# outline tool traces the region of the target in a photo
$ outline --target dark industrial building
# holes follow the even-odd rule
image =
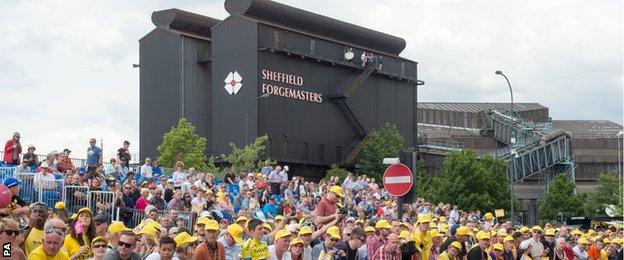
[[[262,135],[269,137],[265,156],[290,166],[291,173],[318,177],[330,164],[353,165],[358,154],[362,150],[371,130],[383,126],[387,121],[396,125],[410,146],[415,146],[417,137],[416,109],[417,85],[422,84],[417,78],[417,63],[399,56],[407,43],[400,38],[267,0],[227,0],[224,7],[230,15],[222,21],[208,17],[175,9],[153,12],[152,18],[155,28],[140,40],[140,157],[156,156],[156,148],[162,141],[162,136],[184,116],[197,127],[198,134],[208,139],[207,154],[217,155],[230,152],[230,142],[240,146]],[[360,59],[363,54],[370,56],[365,65]]]

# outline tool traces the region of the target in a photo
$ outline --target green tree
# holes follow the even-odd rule
[[[388,157],[395,157],[398,155],[398,151],[404,147],[404,139],[394,124],[386,123],[383,129],[379,130],[373,130],[370,134],[370,138],[360,155],[359,162],[359,167],[356,172],[361,175],[364,174],[374,178],[378,183],[380,182],[384,171],[387,166],[383,164],[383,158]]]
[[[433,200],[432,194],[438,180],[433,176],[425,170],[425,163],[422,159],[417,162],[416,166],[417,166],[416,178],[414,183],[416,191],[417,196],[424,198],[429,201]]]
[[[260,156],[263,155],[265,148],[265,143],[269,138],[265,135],[256,138],[252,143],[242,148],[237,147],[234,143],[230,143],[231,153],[227,155],[222,154],[221,157],[224,161],[228,162],[230,166],[230,170],[233,170],[237,173],[243,171],[258,171],[258,161],[260,160]]]
[[[583,207],[585,199],[584,196],[575,194],[575,183],[566,178],[565,174],[557,175],[550,184],[544,199],[539,208],[539,215],[542,220],[553,220],[557,219],[558,214],[562,213],[566,216],[582,216],[584,213]]]
[[[200,137],[196,134],[196,130],[194,126],[184,118],[180,118],[177,126],[171,128],[169,132],[164,134],[163,141],[157,148],[159,154],[158,161],[161,165],[172,168],[178,160],[182,161],[186,167],[192,167],[203,171],[207,169],[205,149],[206,149],[206,138]]]
[[[442,202],[454,204],[465,210],[478,210],[490,212],[496,209],[508,209],[510,201],[510,188],[507,175],[505,162],[489,156],[479,160],[473,151],[466,149],[465,150],[452,152],[448,154],[444,161],[438,178],[430,191],[433,202]]]
[[[349,172],[335,164],[332,164],[330,168],[326,172],[326,174],[323,180],[327,180],[331,177],[337,176],[338,178],[339,176],[340,181],[344,181]]]
[[[614,205],[618,208],[622,208],[622,201],[623,197],[622,189],[622,185],[618,183],[618,180],[615,173],[604,173],[599,176],[598,187],[591,193],[589,195],[586,205],[587,212],[589,216],[602,217],[606,217],[605,207],[608,205]]]

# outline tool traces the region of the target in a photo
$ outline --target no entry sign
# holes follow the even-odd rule
[[[389,166],[385,171],[383,177],[383,184],[385,189],[391,194],[395,196],[402,196],[406,194],[411,188],[413,184],[413,178],[411,170],[405,165],[400,163],[398,163]]]

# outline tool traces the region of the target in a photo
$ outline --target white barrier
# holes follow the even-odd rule
[[[90,190],[88,186],[65,186],[63,194],[63,201],[65,201],[68,212],[77,212],[81,208],[89,206],[89,194]]]
[[[35,189],[38,196],[38,202],[42,202],[46,204],[50,207],[53,208],[57,202],[64,200],[62,196],[64,189],[64,182],[62,179],[56,180],[38,180],[36,175],[34,179]]]
[[[17,167],[0,167],[0,180],[4,181],[6,179],[10,177],[13,177],[17,169]]]
[[[23,200],[28,202],[33,203],[38,201],[39,197],[36,191],[34,181],[34,173],[20,173],[16,175],[16,178],[20,180],[22,183],[20,190],[19,195]]]

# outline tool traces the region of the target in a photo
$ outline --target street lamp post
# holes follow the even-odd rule
[[[618,147],[618,179],[620,186],[622,183],[622,149],[624,144],[622,142],[624,135],[624,131],[620,131],[616,136],[617,137]]]
[[[511,170],[509,175],[510,187],[510,209],[511,217],[510,215],[512,226],[514,223],[514,212],[513,199],[514,191],[513,176],[515,176],[515,158],[517,155],[516,150],[512,148],[511,155]],[[513,93],[511,85],[506,75],[504,75],[502,71],[495,71],[495,75],[500,75],[504,77],[508,85],[511,96],[510,111],[510,115],[515,122],[514,118],[513,97]],[[515,135],[515,131],[512,130],[512,136],[510,137],[510,141],[513,148],[515,147],[516,140]]]
[[[259,100],[260,99],[268,97],[270,95],[265,93],[265,94],[262,95],[257,97],[250,101],[247,108],[245,120],[245,144],[243,145],[247,145],[248,143],[248,118],[249,114],[252,104]]]
[[[500,75],[504,77],[508,85],[511,97],[511,104],[510,113],[513,120],[514,114],[514,110],[513,93],[512,88],[509,80],[506,75],[504,75],[502,71],[496,71],[495,74]]]

